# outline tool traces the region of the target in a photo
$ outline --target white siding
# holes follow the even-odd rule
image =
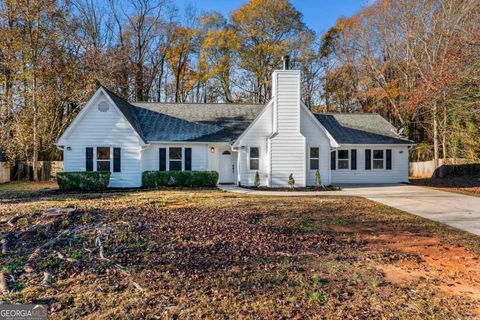
[[[249,170],[249,156],[248,152],[250,147],[259,147],[260,149],[259,173],[261,185],[267,185],[268,181],[268,163],[269,156],[268,151],[267,138],[272,134],[273,126],[273,104],[269,104],[265,109],[251,126],[239,142],[238,161],[239,182],[243,185],[253,185],[256,170]]]
[[[295,70],[278,70],[273,73],[273,88],[274,110],[274,126],[273,131],[280,133],[300,133],[300,106],[301,102],[300,97],[300,72]]]
[[[300,93],[300,72],[293,70],[274,71],[273,78],[274,112],[274,130],[276,133],[270,140],[270,161],[271,187],[283,187],[288,186],[288,178],[290,174],[293,174],[296,186],[306,186],[306,165],[305,161],[306,153],[306,140],[300,131],[300,112],[301,108]]]
[[[309,110],[302,108],[301,117],[301,133],[306,137],[306,182],[307,186],[315,186],[315,174],[316,170],[310,170],[310,147],[319,147],[319,169],[322,182],[323,185],[327,185],[331,184],[329,171],[330,165],[330,141],[326,134],[309,114]]]
[[[298,133],[294,135],[280,134],[271,139],[271,187],[284,187],[288,186],[288,178],[291,173],[295,180],[295,186],[301,187],[306,185],[305,172],[306,138]]]
[[[115,106],[111,104],[107,112],[100,112],[97,108],[98,103],[102,101],[108,101],[106,97],[101,92],[87,109],[83,119],[78,119],[80,120],[65,139],[64,160],[64,170],[67,172],[86,170],[86,147],[94,147],[94,159],[96,155],[95,147],[99,146],[110,147],[121,147],[121,173],[112,173],[110,183],[110,187],[137,187],[141,185],[141,166],[140,141],[137,135],[130,125],[119,112]],[[113,152],[111,152],[111,161],[113,164]]]
[[[331,170],[332,184],[339,183],[393,183],[408,182],[408,148],[405,146],[390,146],[370,145],[366,146],[344,145],[340,149],[357,149],[357,170]],[[378,169],[365,170],[365,149],[384,149],[382,150],[391,149],[392,151],[392,170]]]
[[[204,171],[209,170],[208,157],[208,145],[206,144],[171,144],[152,143],[142,151],[142,171],[155,171],[159,170],[159,148],[178,147],[187,147],[192,148],[192,171]],[[210,169],[214,170],[218,171],[218,169]],[[168,159],[168,153],[167,155],[167,161]]]

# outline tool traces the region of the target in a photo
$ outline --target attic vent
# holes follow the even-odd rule
[[[98,110],[101,112],[107,112],[109,109],[109,103],[105,101],[103,101],[98,104]]]

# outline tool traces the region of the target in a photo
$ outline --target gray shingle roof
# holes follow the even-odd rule
[[[313,113],[319,121],[334,138],[340,144],[413,144],[414,142],[397,134],[394,126],[380,115],[373,113]]]
[[[263,109],[266,105],[227,104],[200,104],[188,103],[184,104],[166,103],[132,103],[136,108],[137,112],[142,109],[155,113],[169,116],[187,122],[193,126],[204,126],[202,127],[194,127],[203,134],[182,141],[221,142],[231,142],[235,141],[257,116]],[[146,123],[141,123],[147,131],[163,130],[156,124],[152,123],[151,126]],[[174,128],[165,126],[165,129],[169,130],[179,131]],[[205,132],[200,130],[205,128]]]
[[[234,142],[260,113],[266,105],[226,104],[164,103],[129,103],[104,87],[102,87],[146,144],[151,141],[187,141],[210,142]],[[339,144],[410,144],[414,142],[396,134],[395,128],[386,120],[378,114],[368,113],[363,114],[329,113],[314,113],[315,116]]]
[[[152,141],[187,141],[210,142],[234,142],[263,109],[266,105],[229,104],[157,103],[129,103],[106,88],[102,87],[145,143]]]
[[[215,125],[204,124],[195,122],[187,121],[183,119],[171,116],[140,107],[132,106],[136,116],[141,126],[143,133],[148,141],[190,141],[198,139],[202,137],[210,135],[222,130],[222,127]]]
[[[105,87],[101,86],[108,95],[119,109],[125,117],[130,123],[134,129],[139,135],[145,144],[147,140],[142,130],[141,125],[136,116],[132,108],[132,105],[109,90]]]

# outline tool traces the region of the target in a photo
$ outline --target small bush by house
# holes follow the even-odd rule
[[[110,179],[110,172],[63,172],[57,174],[57,182],[61,190],[68,191],[100,191],[104,190],[108,187]]]
[[[146,188],[167,187],[215,187],[217,184],[219,176],[218,172],[214,171],[145,171],[142,175],[142,186]]]

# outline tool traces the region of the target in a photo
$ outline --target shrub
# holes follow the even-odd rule
[[[60,189],[66,191],[100,191],[105,190],[108,186],[110,179],[110,172],[98,171],[100,172],[63,172],[57,174],[57,183]]]
[[[145,171],[142,175],[142,186],[146,188],[167,187],[214,187],[217,185],[219,174],[215,171]]]
[[[258,188],[260,184],[260,180],[259,173],[260,172],[256,171],[254,179],[254,186]]]
[[[293,174],[291,173],[288,178],[288,186],[292,189],[294,188],[295,182],[294,177],[293,179]]]
[[[318,187],[322,186],[321,179],[320,171],[317,169],[315,173],[315,183],[316,187]]]

